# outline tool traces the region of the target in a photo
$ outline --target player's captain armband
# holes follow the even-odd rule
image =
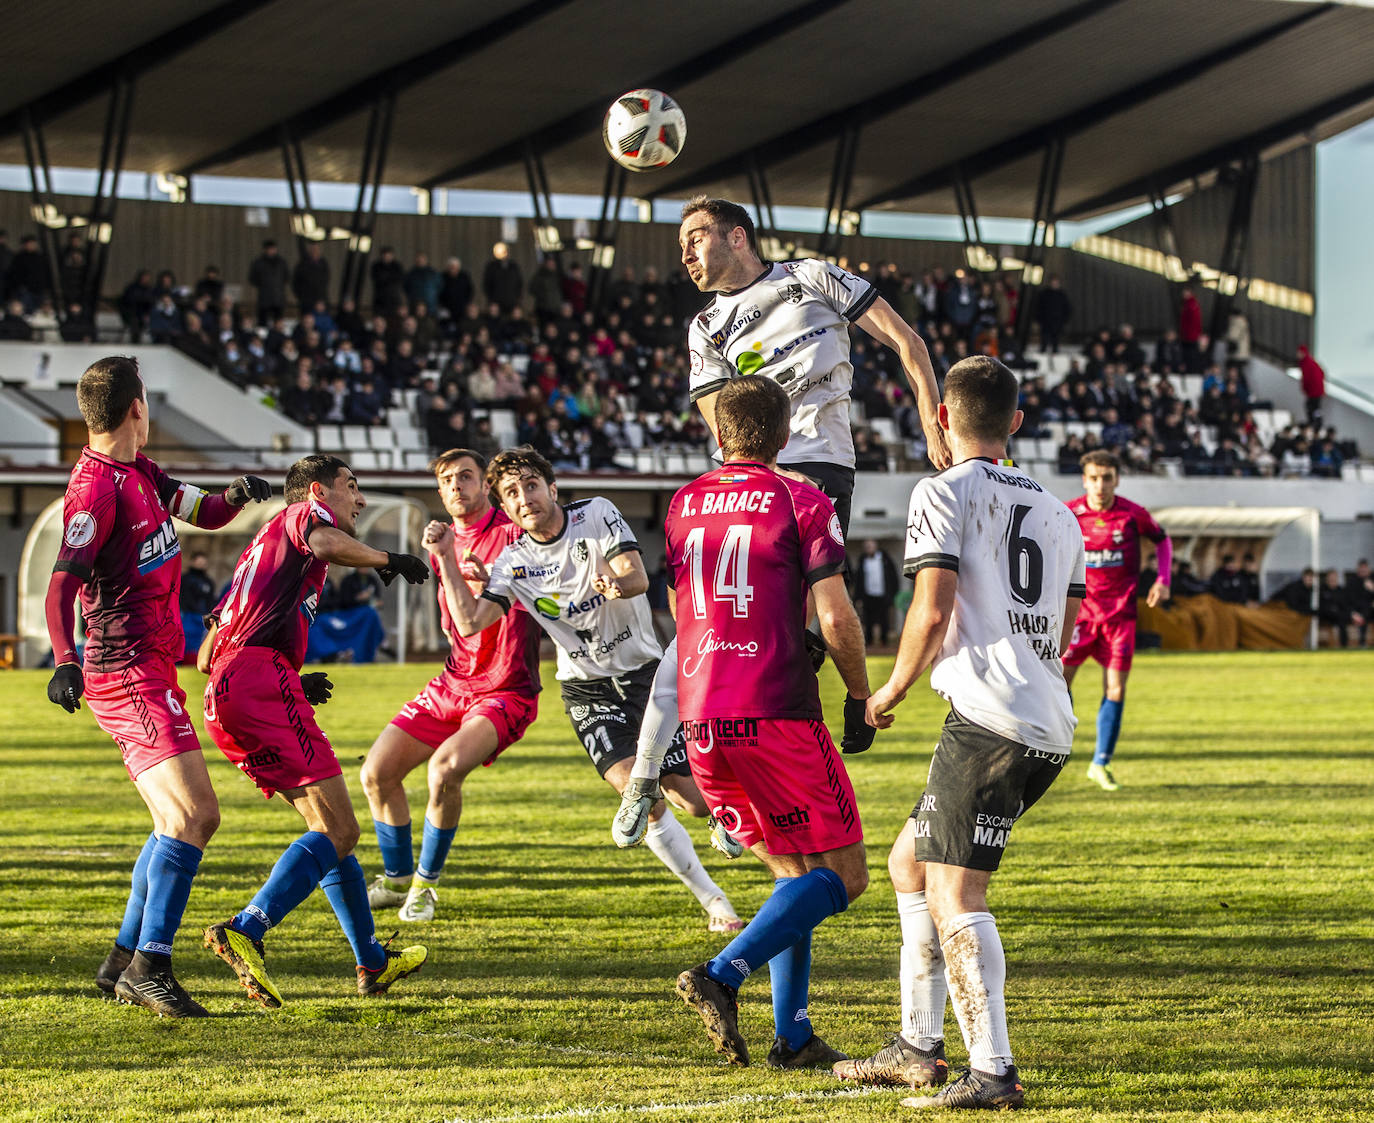
[[[170,513],[184,522],[194,523],[202,501],[208,493],[192,485],[184,483],[180,483],[173,495],[168,506]]]

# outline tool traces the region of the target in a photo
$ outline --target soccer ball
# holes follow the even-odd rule
[[[685,116],[675,101],[663,92],[652,89],[635,89],[622,94],[609,107],[603,121],[603,141],[610,156],[619,164],[632,171],[645,171],[666,166],[676,158],[684,145],[686,134]]]

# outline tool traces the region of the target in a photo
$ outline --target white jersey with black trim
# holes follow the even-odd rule
[[[1074,514],[1011,461],[968,460],[918,482],[912,494],[904,568],[909,577],[930,566],[958,573],[953,615],[931,672],[931,686],[967,720],[1033,749],[1070,752],[1076,723],[1061,664],[1060,643],[1067,599],[1085,596],[1085,546]]]
[[[625,552],[641,549],[621,512],[607,499],[595,497],[566,505],[564,530],[552,541],[540,542],[527,532],[508,545],[492,563],[489,584],[482,595],[508,611],[512,600],[518,600],[556,643],[558,680],[587,680],[617,677],[661,658],[662,649],[656,637],[646,596],[610,600],[592,586],[597,572],[612,573],[607,561]]]
[[[722,389],[730,379],[756,373],[773,379],[787,391],[792,403],[791,438],[779,459],[781,463],[824,462],[852,468],[856,465],[848,412],[853,370],[850,360],[849,324],[861,318],[879,296],[869,281],[820,259],[770,264],[753,283],[738,291],[717,293],[711,303],[693,318],[688,333],[691,367],[689,390],[693,402]]]

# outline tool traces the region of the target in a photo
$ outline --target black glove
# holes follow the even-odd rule
[[[414,555],[388,552],[386,565],[378,568],[377,573],[384,585],[389,586],[397,576],[403,577],[409,584],[420,584],[426,581],[430,575],[430,568],[427,562]]]
[[[857,699],[847,694],[844,706],[844,730],[841,742],[841,751],[845,754],[856,754],[866,751],[871,747],[877,730],[867,723],[866,714],[867,705],[866,700]]]
[[[81,709],[79,700],[84,692],[84,678],[81,666],[75,663],[66,663],[57,667],[48,685],[47,692],[49,700],[65,709],[69,714]]]
[[[827,650],[823,640],[818,634],[808,629],[804,633],[804,648],[811,661],[813,671],[818,673],[826,660]]]
[[[232,507],[242,507],[250,501],[263,501],[271,498],[272,488],[269,482],[259,477],[248,475],[244,475],[234,480],[225,491],[225,499]]]
[[[301,673],[300,679],[303,692],[306,699],[312,706],[319,706],[329,701],[333,687],[326,672]]]

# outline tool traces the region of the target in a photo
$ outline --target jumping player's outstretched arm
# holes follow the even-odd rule
[[[466,637],[480,632],[500,621],[509,607],[509,598],[499,594],[473,596],[469,581],[485,587],[491,583],[491,576],[482,563],[473,553],[464,558],[461,570],[454,557],[452,529],[447,525],[431,523],[431,527],[439,527],[444,533],[426,531],[424,544],[437,559],[450,615],[460,637]]]
[[[937,469],[942,470],[953,464],[945,435],[938,422],[937,407],[939,403],[938,386],[925,342],[880,296],[856,322],[868,333],[897,353],[916,400],[927,442],[929,459]]]

